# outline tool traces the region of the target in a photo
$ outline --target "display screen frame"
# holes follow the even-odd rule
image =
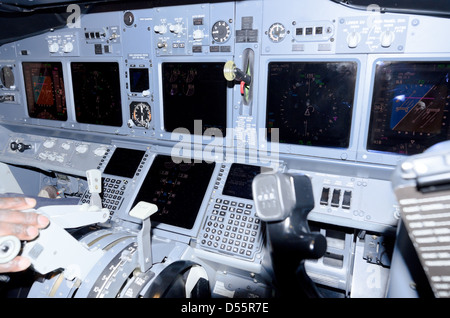
[[[99,61],[83,60],[72,60],[69,65],[72,83],[75,117],[76,122],[82,125],[94,125],[107,128],[114,127],[118,128],[124,126],[124,119],[122,95],[122,79],[121,62],[112,60]],[[96,111],[103,113],[103,117],[97,114],[93,113],[95,108],[91,105],[86,104],[83,100],[90,97],[94,97],[95,93],[91,94],[83,94],[83,85],[89,84],[84,77],[83,72],[77,73],[75,64],[84,65],[88,68],[94,67],[86,71],[91,71],[98,72],[100,66],[105,66],[109,65],[114,67],[108,70],[106,68],[102,71],[114,72],[103,78],[113,82],[101,84],[91,84],[86,87],[91,87],[97,85],[113,85],[107,91],[106,95],[96,97],[108,100],[113,99],[110,109],[105,108]],[[106,106],[109,103],[101,103]]]
[[[269,64],[272,62],[306,62],[321,63],[352,62],[356,63],[356,76],[354,92],[353,105],[351,114],[352,122],[350,126],[349,144],[347,148],[336,148],[308,145],[301,145],[281,143],[276,143],[276,146],[266,138],[259,142],[268,142],[267,149],[276,149],[279,153],[283,153],[299,155],[304,155],[310,157],[315,157],[336,159],[345,160],[355,160],[357,156],[359,123],[354,121],[361,116],[361,109],[360,104],[362,99],[362,95],[360,91],[361,83],[361,79],[364,75],[365,57],[348,55],[343,55],[338,57],[329,55],[317,56],[306,55],[301,57],[282,57],[262,56],[260,65],[262,65],[260,72],[259,78],[264,79],[264,87],[267,87],[267,82],[269,74]],[[265,105],[256,113],[257,123],[257,127],[266,128],[267,100],[267,89],[259,90],[258,95],[259,103]]]
[[[252,185],[253,180],[258,174],[272,172],[273,170],[266,167],[240,163],[232,163],[229,169],[227,177],[222,191],[222,195],[226,195],[231,197],[249,200],[253,200]]]
[[[217,173],[216,171],[219,165],[215,163],[212,163],[202,162],[208,165],[208,169],[211,168],[211,175],[209,179],[205,179],[202,185],[197,187],[201,187],[201,195],[195,198],[199,210],[195,212],[195,219],[191,220],[192,227],[186,227],[180,226],[171,222],[163,222],[160,218],[156,216],[160,211],[156,212],[152,218],[151,216],[152,226],[154,229],[167,231],[194,237],[196,236],[204,216],[206,210],[206,206],[208,203],[206,199],[212,190],[212,184],[211,180],[214,179]],[[152,166],[162,164],[157,162],[159,156],[163,159],[172,158],[170,154],[158,153],[151,156],[147,162],[151,163],[148,170],[141,173],[146,175],[138,185],[139,191],[136,191],[136,195],[131,199],[129,209],[131,210],[139,201],[146,200],[152,196],[148,191],[159,187],[155,184],[152,184],[151,173]],[[194,165],[194,160],[187,158],[178,158],[184,160],[181,164],[190,162]],[[121,218],[129,219],[133,221],[133,219],[128,216],[122,217]],[[146,201],[147,202],[155,204],[156,202]],[[199,164],[200,160],[198,160],[197,164]],[[182,200],[184,205],[184,200]]]
[[[123,147],[117,147],[114,151],[105,168],[103,173],[110,175],[126,178],[132,179],[136,173],[143,159],[146,152],[145,150],[125,148]]]
[[[223,66],[226,61],[214,59],[215,60],[206,59],[199,61],[184,61],[169,59],[161,61],[159,65],[159,80],[161,83],[159,90],[160,98],[161,99],[160,108],[161,115],[160,116],[160,126],[163,132],[163,135],[169,134],[169,138],[173,132],[182,133],[186,132],[190,135],[203,135],[206,129],[211,128],[220,130],[218,137],[226,138],[226,130],[228,126],[230,128],[228,116],[229,105],[231,102],[231,96],[228,83],[223,76]],[[170,123],[167,121],[170,114],[177,113],[181,113],[175,109],[169,109],[167,106],[167,97],[165,98],[165,92],[168,88],[163,86],[168,84],[164,79],[164,68],[170,65],[176,65],[174,64],[183,65],[193,64],[197,65],[206,64],[216,64],[218,67],[218,80],[222,81],[223,87],[223,93],[224,100],[221,101],[223,109],[221,109],[220,119],[217,119],[221,123],[217,126],[217,122],[213,124],[206,122],[200,118],[192,118],[192,125],[189,121],[187,125],[186,122],[179,124],[175,124],[172,119]],[[195,120],[202,120],[202,127],[196,127],[193,122]],[[209,100],[202,97],[205,101],[213,104],[215,108],[217,105],[212,98]]]
[[[363,112],[361,116],[361,129],[358,141],[358,146],[357,161],[364,163],[375,164],[380,164],[387,168],[391,166],[395,166],[405,159],[408,155],[391,152],[376,151],[367,149],[367,141],[369,137],[369,128],[370,124],[371,108],[374,92],[374,84],[376,72],[376,65],[381,62],[435,62],[450,61],[450,55],[439,54],[432,57],[425,57],[412,54],[407,54],[400,56],[394,56],[387,54],[379,55],[368,56],[367,61],[367,69],[365,83],[365,91],[367,92],[364,97],[363,104],[367,106],[363,108]]]
[[[448,127],[450,123],[449,110],[449,106],[450,85],[449,81],[450,75],[450,60],[432,61],[383,61],[379,60],[374,67],[375,76],[373,81],[372,98],[366,147],[369,152],[389,153],[407,156],[421,153],[435,144],[450,138],[450,131]],[[448,85],[442,85],[443,81]],[[407,113],[402,116],[403,112]]]

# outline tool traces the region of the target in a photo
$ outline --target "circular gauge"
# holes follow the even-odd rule
[[[268,32],[269,39],[273,42],[280,42],[285,38],[286,34],[286,29],[283,24],[279,23],[275,23],[271,25]]]
[[[4,87],[9,89],[10,88],[13,86],[14,86],[15,81],[14,74],[12,68],[8,66],[5,66],[1,68],[0,73],[0,79]]]
[[[128,11],[126,13],[125,11],[123,18],[125,25],[129,26],[133,25],[134,21],[134,16],[132,12]]]
[[[132,120],[136,126],[141,127],[147,127],[149,122],[151,121],[152,114],[151,113],[151,108],[149,104],[145,102],[133,102],[130,104],[131,118]]]
[[[223,43],[227,41],[230,37],[231,33],[230,26],[224,21],[218,21],[213,25],[212,30],[212,36],[214,40],[215,41],[219,43]]]

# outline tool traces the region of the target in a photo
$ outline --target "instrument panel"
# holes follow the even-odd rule
[[[326,259],[307,265],[312,277],[325,287],[340,289],[345,296],[365,294],[356,277],[366,277],[376,262],[351,259],[357,255],[368,253],[361,233],[393,236],[399,219],[398,207],[391,189],[390,176],[396,165],[409,155],[421,153],[433,145],[449,138],[448,103],[450,44],[429,35],[432,30],[448,28],[448,21],[433,17],[354,10],[331,1],[248,0],[141,8],[83,14],[80,27],[67,26],[2,45],[0,54],[0,161],[9,166],[18,182],[29,193],[37,193],[42,185],[58,187],[68,197],[79,199],[79,205],[92,201],[84,174],[91,168],[102,171],[102,204],[110,211],[110,227],[135,233],[142,222],[128,214],[141,200],[156,204],[159,211],[152,216],[152,232],[163,254],[165,240],[170,241],[170,257],[196,259],[208,269],[216,296],[242,295],[241,286],[248,285],[247,296],[267,296],[265,228],[256,215],[250,188],[252,179],[261,172],[274,171],[307,174],[311,179],[316,203],[308,218],[326,236],[331,247]],[[224,65],[231,60],[251,82],[227,80],[224,75]],[[231,291],[223,287],[228,278],[238,287]],[[384,295],[384,282],[373,295]],[[382,282],[387,281],[388,271],[382,268]],[[29,178],[37,180],[33,185],[24,186]],[[224,279],[224,270],[231,274]]]

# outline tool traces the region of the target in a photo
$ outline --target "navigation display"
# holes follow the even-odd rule
[[[357,62],[270,62],[268,68],[266,127],[268,131],[268,140],[271,141],[272,129],[279,128],[279,142],[288,144],[342,148],[347,148],[349,144],[357,71]]]
[[[119,66],[117,62],[71,62],[72,79],[76,116],[76,120],[81,123],[122,127],[122,120],[120,79]]]
[[[223,74],[223,68],[225,63],[213,62],[215,63],[162,63],[162,70],[163,99],[164,117],[164,126],[166,131],[171,132],[178,128],[187,128],[191,134],[203,134],[206,129],[211,128],[218,128],[224,137],[226,133],[227,82]],[[202,125],[198,129],[194,129],[194,120],[201,120]]]
[[[197,162],[191,163],[175,163],[170,156],[162,155],[155,156],[155,158],[135,200],[133,206],[142,201],[158,205],[158,211],[151,218],[152,222],[162,223],[187,229],[191,229],[194,224],[213,172],[216,163]]]
[[[25,89],[29,116],[33,118],[37,118],[63,121],[67,120],[67,111],[63,76],[62,65],[60,62],[22,62],[25,85]]]
[[[409,62],[385,61],[376,63],[376,67],[367,145],[367,149],[371,150],[409,155],[420,153],[436,143],[450,138],[450,132],[448,128],[450,123],[448,114],[449,108],[449,85],[450,62]]]

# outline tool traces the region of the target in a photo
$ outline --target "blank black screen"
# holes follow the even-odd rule
[[[202,134],[207,128],[218,128],[224,137],[226,133],[226,128],[227,82],[223,74],[224,63],[162,63],[163,91],[164,125],[166,131],[171,132],[178,128],[187,128],[191,134]],[[194,120],[202,120],[201,131],[194,131]]]
[[[122,126],[122,119],[120,79],[119,66],[117,62],[72,62],[71,65],[73,92],[76,112],[76,120],[81,123],[93,124],[111,126]]]
[[[194,224],[205,194],[216,163],[175,163],[170,156],[160,155],[156,156],[135,200],[133,206],[142,201],[158,205],[158,211],[150,217],[154,221],[187,229],[191,229]]]
[[[255,176],[261,173],[261,167],[235,163],[231,166],[222,194],[237,197],[251,200],[253,199],[252,190],[252,182]]]
[[[133,177],[146,151],[130,149],[122,148],[117,148],[114,152],[105,169],[104,172],[106,174],[129,178]]]
[[[147,68],[130,68],[129,72],[130,76],[130,91],[133,92],[141,92],[149,89],[149,72]]]

